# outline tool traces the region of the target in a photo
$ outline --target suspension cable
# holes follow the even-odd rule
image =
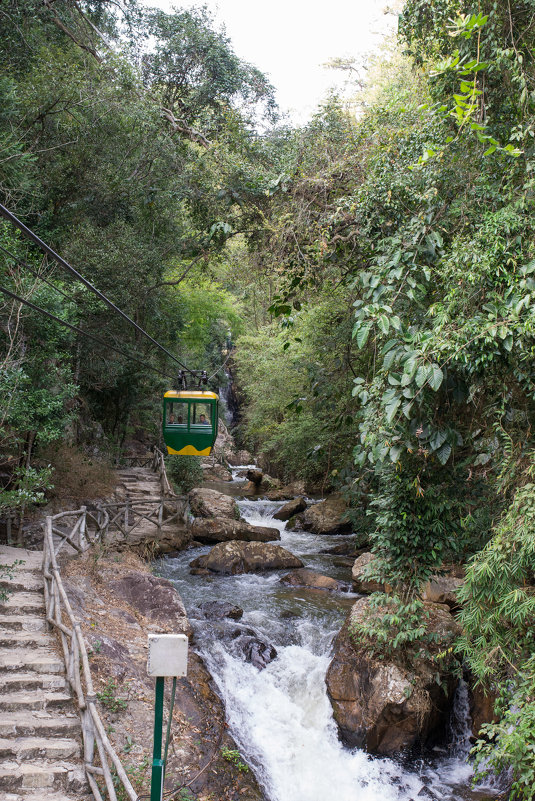
[[[140,333],[155,345],[171,359],[192,375],[192,371],[172,354],[110,300],[40,238],[5,207],[0,202],[0,214],[18,228],[26,237],[32,241],[72,275],[76,277],[81,282],[110,308],[122,317]]]
[[[21,265],[37,278],[47,284],[53,289],[64,296],[68,300],[74,302],[72,298],[46,278],[41,275],[24,260],[16,256],[3,246],[0,244],[0,249],[17,264]]]
[[[170,375],[134,356],[110,344],[94,334],[84,330],[60,318],[44,309],[21,297],[4,287],[0,286],[0,292],[18,302],[25,305],[62,325],[83,336],[88,337],[107,349],[112,350],[127,359],[139,363],[146,369],[155,372],[165,378],[170,379]]]

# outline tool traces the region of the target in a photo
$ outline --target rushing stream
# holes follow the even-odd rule
[[[209,551],[208,547],[163,560],[159,572],[176,583],[195,631],[195,646],[205,660],[224,699],[232,735],[251,764],[271,801],[428,801],[435,800],[454,801],[492,798],[492,790],[470,790],[471,771],[465,760],[470,747],[467,690],[462,685],[456,699],[450,744],[433,757],[407,767],[393,760],[373,758],[361,750],[345,748],[339,741],[325,686],[325,676],[330,660],[330,647],[355,596],[350,593],[339,594],[286,587],[278,581],[284,572],[209,578],[189,575],[189,562],[197,555]],[[349,570],[343,559],[317,552],[343,542],[345,538],[286,531],[286,524],[271,519],[281,503],[241,498],[238,502],[242,516],[252,524],[276,526],[281,530],[281,545],[300,557],[307,567],[347,582]],[[245,660],[241,642],[251,634],[276,648],[277,656],[261,671]],[[199,606],[208,601],[227,601],[244,609],[242,620],[207,621],[199,611]],[[237,481],[226,490],[236,494]]]

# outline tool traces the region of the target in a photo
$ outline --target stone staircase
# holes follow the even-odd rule
[[[65,666],[58,641],[46,623],[41,565],[42,553],[0,545],[0,565],[12,565],[17,559],[24,562],[13,569],[13,578],[0,576],[0,592],[8,595],[3,601],[0,596],[0,800],[5,801],[85,801],[90,798],[82,762],[80,720],[65,677]]]
[[[147,502],[160,500],[162,496],[161,486],[159,476],[148,467],[133,467],[116,470],[117,482],[115,494],[119,502],[123,502],[127,500],[133,504],[135,511],[153,517],[153,520],[139,519],[133,510],[131,514],[130,525],[137,520],[135,527],[129,534],[128,539],[129,545],[135,548],[145,542],[156,541],[161,544],[166,543],[170,544],[168,550],[174,542],[177,547],[181,547],[187,535],[184,523],[175,517],[171,522],[166,522],[167,517],[171,517],[177,510],[176,501],[169,499],[169,503],[164,503],[161,529],[158,528],[157,520],[158,504]]]

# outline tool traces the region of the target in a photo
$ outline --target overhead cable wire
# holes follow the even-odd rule
[[[162,351],[171,359],[192,375],[192,371],[149,334],[86,279],[66,261],[32,231],[4,206],[0,203],[0,214],[6,219],[16,226],[26,237],[32,241],[72,275],[76,278],[98,297],[110,308],[124,319],[138,331]]]
[[[42,275],[40,275],[38,271],[31,267],[26,261],[15,255],[8,250],[4,246],[0,245],[0,249],[18,264],[25,268],[37,278],[47,284],[53,289],[64,296],[68,300],[74,302],[72,298]]]
[[[137,357],[133,356],[103,340],[96,335],[82,329],[62,319],[14,293],[10,290],[4,287],[0,286],[0,292],[18,302],[23,304],[62,325],[83,336],[88,337],[107,349],[112,350],[127,359],[141,364],[145,369],[150,370],[160,375],[165,378],[170,379],[170,375],[147,363]]]

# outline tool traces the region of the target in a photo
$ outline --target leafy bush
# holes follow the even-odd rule
[[[496,708],[499,718],[497,722],[484,724],[481,731],[483,737],[478,740],[472,751],[475,761],[475,781],[493,774],[498,775],[509,770],[512,774],[510,799],[521,801],[533,801],[535,797],[535,655],[525,663],[522,671],[508,685],[504,686]]]
[[[418,597],[406,602],[397,595],[388,595],[384,593],[372,593],[369,602],[369,613],[365,618],[358,620],[351,619],[349,629],[351,638],[356,642],[364,642],[366,649],[379,659],[393,658],[404,659],[415,656],[432,658],[430,647],[439,643],[439,635],[428,630],[430,614]]]
[[[166,457],[166,467],[168,476],[172,482],[177,493],[186,493],[201,483],[203,479],[203,472],[201,466],[201,458],[196,456],[189,456],[171,455]]]

